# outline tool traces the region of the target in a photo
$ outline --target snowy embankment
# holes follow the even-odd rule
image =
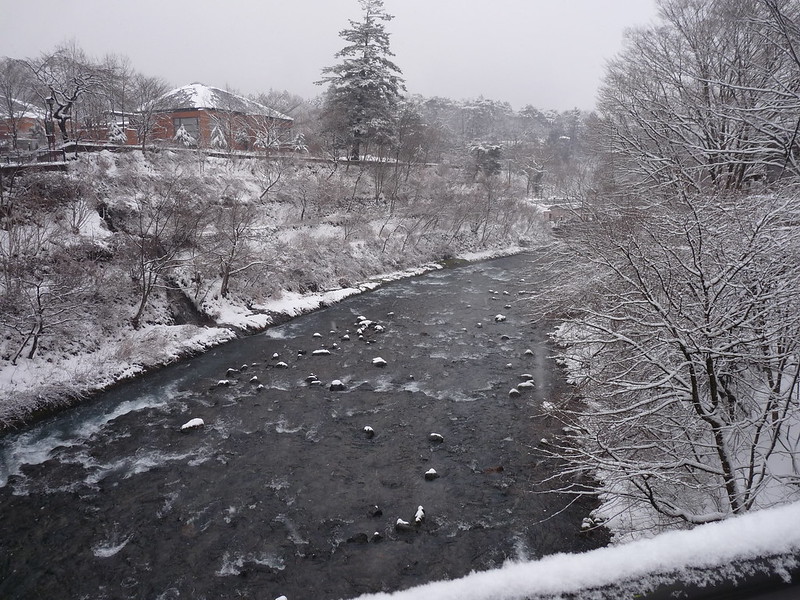
[[[369,291],[389,282],[443,268],[441,264],[430,263],[414,268],[386,273],[359,284],[348,287],[315,293],[284,292],[279,298],[256,305],[250,311],[239,304],[219,302],[214,319],[216,326],[206,327],[194,325],[146,325],[137,330],[127,330],[124,336],[108,340],[98,350],[67,357],[43,356],[13,364],[9,363],[0,366],[0,396],[7,400],[0,403],[0,429],[25,420],[38,413],[71,404],[80,399],[151,370],[203,352],[234,339],[243,331],[252,334],[284,320],[308,313],[351,296]],[[520,246],[481,252],[473,252],[458,257],[462,260],[477,261],[522,252]]]
[[[730,585],[765,573],[789,582],[791,571],[797,571],[800,562],[800,502],[789,505],[755,512],[721,522],[701,526],[689,531],[673,531],[648,539],[580,554],[557,554],[532,562],[510,563],[499,569],[473,574],[457,580],[437,582],[399,592],[362,595],[358,600],[488,600],[551,599],[565,596],[609,600],[630,598],[668,586],[680,589]]]

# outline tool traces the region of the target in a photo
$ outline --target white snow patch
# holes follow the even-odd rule
[[[130,539],[131,538],[127,538],[120,543],[116,544],[99,544],[92,547],[93,555],[99,558],[108,558],[115,555],[126,546]]]

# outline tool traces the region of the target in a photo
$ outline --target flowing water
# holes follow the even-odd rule
[[[367,592],[391,591],[556,552],[588,550],[608,541],[600,534],[580,534],[580,522],[592,506],[584,500],[559,513],[570,499],[536,492],[548,472],[536,447],[560,424],[542,408],[566,390],[559,373],[548,357],[546,331],[531,324],[523,293],[534,284],[529,257],[522,255],[440,271],[389,285],[159,371],[0,440],[0,599],[169,599],[274,598],[285,594],[290,600],[348,598]],[[525,375],[532,375],[535,385],[516,398],[508,395]],[[203,429],[180,431],[192,417],[206,421]],[[373,321],[358,337],[358,317]],[[331,392],[331,381],[340,379],[345,389]],[[414,523],[420,505],[425,519]],[[411,524],[398,531],[398,518]],[[425,478],[431,468],[439,477]]]

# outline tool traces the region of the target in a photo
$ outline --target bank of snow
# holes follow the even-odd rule
[[[68,356],[46,355],[19,361],[17,365],[5,363],[0,368],[0,429],[24,421],[37,413],[71,404],[76,400],[180,359],[198,354],[235,338],[242,332],[257,332],[286,319],[301,315],[338,302],[348,297],[374,289],[386,283],[443,268],[440,263],[427,263],[417,267],[383,274],[356,285],[315,293],[301,293],[285,291],[278,297],[250,307],[221,299],[216,302],[211,313],[215,326],[157,324],[144,326],[137,330],[127,329],[119,337],[107,339],[99,349]],[[460,255],[463,260],[476,261],[518,253],[523,250],[518,246]]]
[[[556,554],[534,562],[510,563],[499,569],[471,574],[458,580],[437,582],[394,593],[383,593],[358,596],[359,600],[393,599],[398,600],[529,600],[573,597],[611,600],[632,598],[672,584],[678,588],[716,586],[736,582],[760,572],[777,574],[786,581],[790,579],[789,571],[798,569],[800,562],[800,502],[748,514],[721,522],[700,526],[692,530],[665,533],[653,538],[579,554]]]

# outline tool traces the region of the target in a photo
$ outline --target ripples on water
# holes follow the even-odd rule
[[[559,423],[541,411],[560,394],[563,385],[548,363],[544,332],[531,326],[518,294],[526,258],[513,257],[399,282],[155,373],[0,442],[0,598],[273,598],[285,593],[290,600],[350,597],[366,592],[389,591],[554,552],[590,549],[606,540],[579,534],[580,521],[590,507],[581,503],[543,523],[564,506],[565,499],[532,493],[547,474],[535,447]],[[356,340],[354,321],[359,314],[380,322],[386,331]],[[536,389],[512,400],[507,393],[525,371],[536,376]],[[425,506],[426,520],[411,531],[395,531],[396,519],[412,520],[418,505]],[[182,433],[179,426],[195,416],[205,419],[205,429]],[[327,384],[335,378],[345,382],[345,392],[330,392]],[[326,385],[311,386],[304,380],[312,372]],[[432,467],[442,476],[427,482],[422,474]],[[329,356],[311,356],[322,344],[332,350]],[[433,430],[445,436],[441,445],[427,439]],[[371,365],[376,355],[388,360],[385,369]],[[363,435],[367,424],[375,429],[372,440]],[[493,322],[498,312],[508,315],[505,323]],[[275,352],[289,368],[276,368]]]

